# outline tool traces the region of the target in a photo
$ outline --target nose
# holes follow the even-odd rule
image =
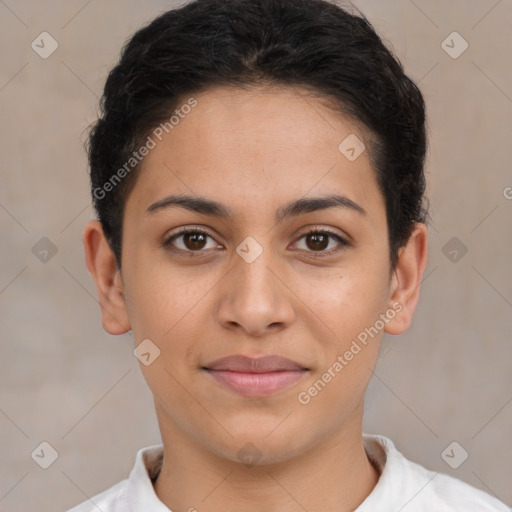
[[[234,262],[234,266],[221,282],[219,289],[220,297],[217,312],[219,322],[225,329],[238,330],[252,336],[262,336],[271,332],[276,332],[285,328],[293,322],[295,313],[292,301],[293,294],[287,286],[285,277],[276,262],[276,258],[271,257],[270,250],[265,249],[257,259],[249,263],[241,257]]]

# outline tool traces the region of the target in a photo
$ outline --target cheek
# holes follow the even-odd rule
[[[138,344],[147,339],[151,340],[159,349],[159,357],[149,366],[141,365],[141,370],[148,385],[157,399],[167,404],[170,410],[187,403],[190,398],[183,390],[180,383],[188,382],[191,376],[197,369],[198,357],[208,340],[209,331],[204,329],[209,313],[205,309],[208,305],[208,292],[215,284],[215,279],[210,279],[205,275],[203,279],[193,278],[186,272],[154,265],[148,267],[140,274],[146,277],[133,282],[130,295],[132,299],[129,305],[134,338]]]
[[[181,269],[156,262],[151,263],[148,259],[148,265],[138,265],[133,280],[129,281],[127,303],[134,333],[138,330],[141,336],[154,336],[158,338],[166,338],[172,333],[175,325],[190,322],[190,318],[194,316],[195,311],[205,295],[215,285],[214,278],[210,279],[206,273],[202,278],[195,277],[190,269]]]
[[[325,324],[332,329],[340,339],[346,339],[357,335],[360,330],[374,323],[387,306],[387,298],[388,290],[385,272],[376,267],[371,267],[364,265],[353,265],[345,268],[327,278],[309,282],[307,287],[302,288],[302,298]]]
[[[324,283],[315,290],[310,289],[310,299],[314,305],[311,309],[329,329],[323,331],[327,336],[322,340],[322,348],[314,381],[311,388],[303,389],[306,399],[311,400],[311,412],[318,408],[318,412],[335,404],[341,405],[337,412],[342,415],[360,402],[370,378],[378,357],[383,324],[379,317],[387,310],[386,280],[382,278],[383,274],[374,269],[372,272],[345,272],[343,276]]]

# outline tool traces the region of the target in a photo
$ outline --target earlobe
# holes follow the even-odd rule
[[[84,230],[82,239],[84,247],[87,267],[95,282],[101,311],[103,328],[112,335],[127,333],[131,328],[126,306],[123,282],[113,253],[104,234],[100,221],[89,221]]]
[[[401,334],[407,330],[411,324],[414,312],[418,302],[421,282],[427,262],[428,256],[428,232],[426,224],[420,223],[416,223],[415,228],[406,246],[400,249],[399,254],[398,262],[393,275],[390,290],[389,305],[396,311],[396,315],[386,326],[384,330],[386,333],[396,335]]]

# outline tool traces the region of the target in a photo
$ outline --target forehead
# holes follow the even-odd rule
[[[180,193],[208,197],[232,206],[233,211],[247,212],[250,206],[264,210],[266,204],[272,205],[303,196],[336,193],[347,196],[375,215],[385,213],[383,199],[378,189],[368,150],[362,150],[368,143],[365,132],[360,125],[348,117],[328,107],[305,89],[273,86],[242,89],[228,87],[216,88],[188,97],[183,97],[176,107],[180,115],[174,117],[173,124],[162,125],[150,134],[156,145],[143,159],[135,190],[129,200],[142,210],[167,194]],[[179,108],[194,103],[194,108]]]

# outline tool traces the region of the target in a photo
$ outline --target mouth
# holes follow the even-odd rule
[[[201,368],[219,384],[243,396],[252,397],[267,396],[294,385],[308,373],[309,369],[291,360],[278,356],[266,356],[255,358],[241,355],[237,355],[220,359]]]

